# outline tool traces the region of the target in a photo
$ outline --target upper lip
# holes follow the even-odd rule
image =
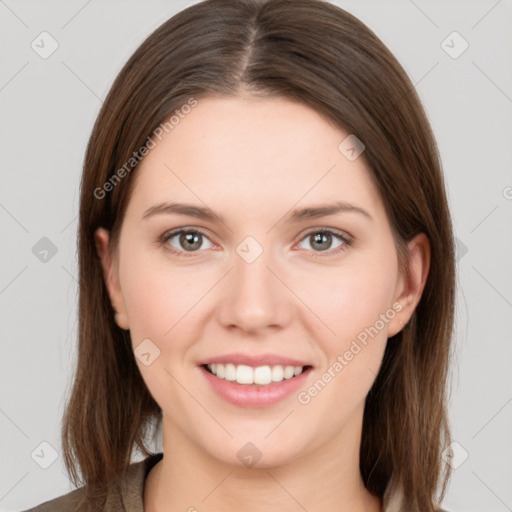
[[[297,359],[275,354],[267,354],[251,355],[239,353],[233,353],[209,358],[202,361],[198,365],[224,364],[245,365],[255,367],[267,365],[298,366],[311,366],[310,363]]]

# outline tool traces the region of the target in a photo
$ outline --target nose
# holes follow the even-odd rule
[[[229,273],[221,291],[222,296],[217,310],[218,318],[223,327],[233,330],[238,330],[252,334],[263,334],[267,331],[282,329],[289,324],[293,316],[293,295],[282,281],[287,282],[276,268],[278,267],[272,259],[269,251],[264,251],[256,260],[249,263],[237,254],[233,255],[233,270]]]

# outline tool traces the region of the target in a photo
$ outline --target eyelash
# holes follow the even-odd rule
[[[314,229],[305,234],[299,241],[300,242],[314,234],[328,234],[340,240],[342,244],[336,248],[323,251],[317,251],[311,250],[314,256],[322,258],[337,254],[343,251],[353,243],[353,238],[342,232],[327,228],[322,228],[320,229]],[[170,232],[166,232],[159,238],[159,242],[169,252],[180,257],[191,257],[202,250],[192,251],[186,251],[178,250],[167,243],[170,240],[176,236],[185,233],[199,234],[207,239],[212,243],[208,236],[201,230],[194,228],[181,228]]]

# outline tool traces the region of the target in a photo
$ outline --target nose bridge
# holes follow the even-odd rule
[[[221,321],[226,327],[235,325],[246,331],[254,331],[268,327],[282,327],[289,322],[291,309],[290,297],[284,286],[271,270],[278,266],[271,248],[265,248],[252,237],[247,237],[237,247],[232,262],[234,268],[230,275],[229,282],[225,289],[221,309]]]

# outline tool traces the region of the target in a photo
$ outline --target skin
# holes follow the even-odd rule
[[[196,107],[148,153],[137,170],[135,189],[122,224],[119,246],[112,254],[108,248],[109,233],[100,227],[94,235],[118,326],[130,330],[133,348],[149,337],[161,353],[148,367],[136,360],[149,391],[163,410],[163,460],[152,469],[145,483],[144,504],[146,512],[198,510],[290,511],[382,511],[382,501],[365,490],[359,471],[359,451],[365,398],[377,375],[388,338],[399,332],[408,321],[421,296],[429,267],[429,241],[421,234],[409,242],[408,271],[400,273],[395,243],[382,201],[362,156],[350,162],[337,148],[347,135],[309,107],[285,98],[242,96],[234,98],[214,97],[200,98]],[[402,309],[306,406],[298,402],[296,392],[275,405],[258,409],[238,407],[219,398],[200,374],[197,364],[206,358],[236,352],[252,354],[271,353],[307,360],[314,366],[303,389],[307,390],[350,346],[352,340],[398,302]],[[210,207],[224,222],[206,220],[177,214],[161,214],[142,220],[147,209],[166,200]],[[286,221],[291,210],[341,200],[365,210],[371,218],[352,210],[297,222]],[[179,236],[158,244],[159,236],[175,228],[197,228],[206,234],[198,251],[181,244]],[[263,247],[263,253],[249,265],[235,250],[250,235]],[[248,468],[237,458],[238,451],[249,441],[263,454],[255,466]],[[349,234],[353,241],[349,246],[334,236],[318,245],[310,236],[323,227]],[[165,246],[184,252],[188,257],[170,253]]]

